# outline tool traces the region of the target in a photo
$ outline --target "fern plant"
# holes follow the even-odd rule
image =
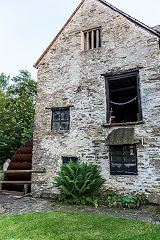
[[[71,203],[81,204],[90,203],[94,203],[95,199],[94,198],[100,188],[105,181],[100,175],[100,171],[98,170],[97,166],[92,164],[93,163],[86,164],[88,163],[80,163],[79,159],[75,164],[71,159],[68,164],[64,165],[61,166],[61,170],[58,174],[58,177],[55,177],[54,179],[61,192],[58,199],[67,201]]]

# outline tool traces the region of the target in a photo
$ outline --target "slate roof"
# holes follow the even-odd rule
[[[112,5],[104,0],[97,0],[117,13],[118,13],[126,18],[132,22],[146,30],[152,34],[153,34],[160,38],[160,32],[156,30],[158,26],[158,30],[160,25],[153,28],[150,27],[144,24],[138,20],[125,13]],[[38,68],[38,66],[41,61],[46,54],[49,50],[53,44],[57,39],[59,36],[63,31],[68,24],[72,19],[76,13],[80,8],[86,0],[82,0],[81,2],[71,16],[59,32],[50,44],[37,61],[34,65],[35,68]]]
[[[156,25],[158,26],[154,26],[153,29],[159,33],[160,33],[160,25]]]
[[[110,133],[105,141],[106,145],[124,145],[129,144],[131,145],[135,143],[134,134],[134,128],[119,128],[114,130]]]

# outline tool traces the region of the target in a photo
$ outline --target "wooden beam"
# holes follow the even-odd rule
[[[28,192],[28,184],[24,184],[24,189],[23,190],[25,196]]]
[[[0,184],[40,184],[44,183],[44,181],[0,181]]]
[[[99,36],[99,29],[97,29],[96,32],[96,48],[100,47],[99,46],[100,41]]]
[[[45,169],[43,170],[8,170],[6,171],[0,170],[0,173],[45,173],[46,172]]]
[[[90,49],[89,36],[89,32],[87,32],[87,49],[86,50]]]
[[[0,181],[0,184],[6,184],[4,183],[11,184],[31,184],[31,181]]]
[[[94,49],[94,31],[92,31],[92,49]]]

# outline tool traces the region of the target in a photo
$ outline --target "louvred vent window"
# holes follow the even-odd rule
[[[102,47],[102,29],[100,28],[95,28],[97,29],[93,29],[86,31],[83,32],[84,36],[84,50],[86,50],[98,48]]]

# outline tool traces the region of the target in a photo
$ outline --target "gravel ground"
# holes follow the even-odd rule
[[[160,213],[156,212],[156,208],[154,207],[149,207],[142,210],[125,209],[118,209],[114,208],[109,209],[105,207],[98,207],[96,210],[95,208],[86,206],[82,209],[81,209],[77,206],[74,205],[64,204],[57,202],[52,202],[54,201],[50,199],[46,199],[27,197],[23,197],[11,194],[0,194],[0,216],[9,215],[40,212],[45,211],[54,211],[81,212],[85,213],[100,214],[121,218],[125,218],[148,222],[155,224],[160,224]]]

